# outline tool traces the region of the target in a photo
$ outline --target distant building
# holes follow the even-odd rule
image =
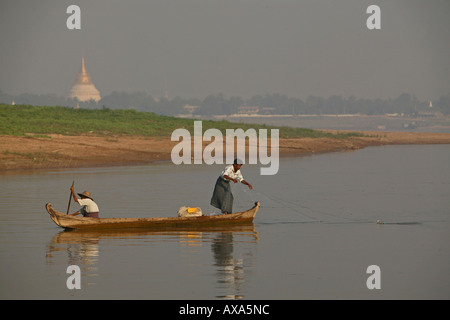
[[[200,106],[195,106],[186,104],[183,108],[185,110],[189,113],[192,114],[194,113],[196,109],[200,108]]]
[[[266,115],[274,114],[276,112],[276,108],[272,107],[263,107],[261,111],[260,109],[260,113]]]
[[[84,58],[83,56],[81,70],[78,75],[76,81],[69,94],[69,98],[74,99],[72,98],[77,98],[81,102],[93,100],[97,102],[101,99],[100,92],[96,88],[93,83],[89,74],[86,70],[85,65]]]
[[[417,117],[438,117],[442,116],[442,114],[438,109],[433,107],[432,101],[430,101],[427,108],[424,110],[417,113],[416,114]]]
[[[258,114],[260,109],[258,106],[241,106],[240,108],[239,106],[237,110],[238,114],[246,114],[250,115],[254,114]]]

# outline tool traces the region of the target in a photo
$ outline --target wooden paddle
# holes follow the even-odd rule
[[[70,207],[72,196],[72,192],[70,192],[69,201],[66,215],[68,215]],[[73,180],[72,187],[74,186],[74,182]]]

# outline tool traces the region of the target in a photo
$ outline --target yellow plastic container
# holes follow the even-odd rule
[[[199,212],[200,209],[197,207],[188,207],[187,211],[189,212],[187,213],[195,213]]]

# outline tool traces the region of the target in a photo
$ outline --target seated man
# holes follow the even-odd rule
[[[90,217],[99,218],[99,209],[97,205],[93,200],[89,191],[85,191],[82,193],[77,193],[80,197],[80,199],[77,198],[74,189],[72,185],[71,190],[74,201],[75,201],[81,205],[82,207],[80,210],[72,214],[71,215],[71,216],[75,216],[81,213],[84,217]]]

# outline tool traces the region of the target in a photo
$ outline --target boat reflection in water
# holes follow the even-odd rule
[[[87,281],[87,285],[93,285],[97,283],[96,278],[102,276],[99,271],[100,253],[108,247],[108,250],[116,250],[117,255],[126,254],[122,250],[127,248],[139,246],[160,245],[164,248],[169,243],[175,242],[179,244],[179,254],[190,257],[187,265],[180,265],[180,270],[186,268],[205,267],[205,262],[198,253],[202,251],[205,245],[211,246],[212,259],[208,263],[216,270],[214,274],[217,292],[214,297],[224,299],[240,299],[244,297],[242,290],[246,280],[247,272],[253,265],[253,255],[259,239],[259,234],[252,223],[241,225],[236,225],[193,227],[171,229],[149,230],[136,229],[95,231],[81,230],[62,231],[55,235],[47,246],[47,264],[77,265],[81,268],[82,280]],[[167,255],[173,251],[167,250],[167,254],[160,256],[151,255],[148,259],[154,264],[166,264],[171,259]],[[152,277],[151,272],[140,275],[135,273],[134,277]],[[186,275],[192,277],[204,277],[204,274],[193,273]],[[136,256],[136,259],[142,259],[142,256]],[[167,278],[171,278],[171,274],[167,274]],[[141,254],[148,254],[147,250]],[[102,271],[105,269],[102,263]],[[189,299],[195,298],[190,295]],[[205,279],[198,279],[199,282]],[[132,259],[129,263],[133,263]]]

